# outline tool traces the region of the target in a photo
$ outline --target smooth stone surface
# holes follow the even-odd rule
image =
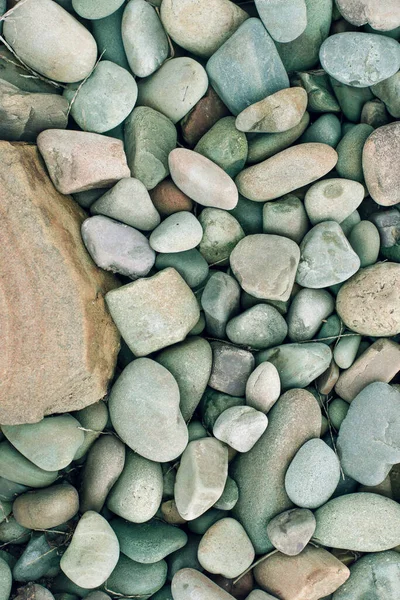
[[[300,140],[301,143],[309,143],[313,142],[318,143],[324,143],[334,148],[337,146],[342,136],[341,128],[341,124],[337,116],[332,114],[324,114],[315,121],[312,124],[303,134]]]
[[[240,131],[260,133],[277,133],[287,131],[299,124],[307,108],[307,92],[301,87],[294,87],[281,90],[250,106],[243,110],[236,118],[235,124],[237,129]]]
[[[30,491],[19,496],[13,503],[13,514],[16,521],[22,526],[28,529],[48,529],[55,527],[64,523],[76,515],[79,508],[79,498],[77,490],[71,485],[67,483],[50,487],[43,490]]]
[[[211,371],[212,363],[212,352],[210,344],[204,338],[194,337],[185,341],[170,348],[165,349],[155,357],[155,360],[171,372],[178,384],[180,396],[180,410],[185,421],[188,422],[191,418],[206,388]]]
[[[143,523],[150,520],[156,513],[161,503],[163,487],[163,478],[161,466],[160,464],[148,460],[128,450],[126,456],[124,468],[117,482],[108,496],[107,501],[107,507],[115,514],[129,521],[136,523]]]
[[[176,573],[180,570],[186,568],[193,568],[202,573],[203,569],[198,560],[197,555],[199,543],[201,539],[201,535],[195,535],[189,532],[188,541],[185,547],[175,552],[168,557],[168,580],[171,581]],[[195,521],[192,521],[187,524],[189,529]]]
[[[194,205],[192,200],[185,194],[169,179],[165,179],[158,184],[150,193],[151,199],[154,205],[161,215],[166,216],[185,210],[192,211]]]
[[[246,383],[247,379],[254,368],[254,356],[248,351],[226,343],[217,341],[212,341],[211,345],[213,353],[213,363],[210,378],[208,385],[214,389],[228,394],[232,396],[244,396]]]
[[[71,463],[77,450],[83,442],[84,434],[80,427],[80,423],[72,415],[66,414],[58,416],[44,418],[40,423],[17,425],[3,425],[2,430],[4,434],[16,449],[38,467],[47,471],[55,471],[66,467]]]
[[[328,410],[329,418],[331,423],[338,432],[342,423],[346,416],[349,409],[349,404],[340,398],[336,398],[329,403]]]
[[[332,296],[325,290],[318,290],[303,288],[295,296],[290,306],[287,317],[288,331],[288,335],[291,341],[296,342],[306,341],[312,339],[320,328],[323,322],[334,310],[335,306],[335,302]]]
[[[143,356],[183,340],[199,319],[200,313],[195,296],[180,275],[172,268],[167,268],[153,276],[124,286],[106,295],[106,301],[113,319],[129,347],[136,356]]]
[[[84,430],[84,440],[74,455],[74,460],[78,460],[87,454],[89,450],[98,437],[100,436],[107,425],[109,417],[107,405],[102,399],[100,401],[88,406],[86,408],[76,412],[75,415]]]
[[[150,245],[156,252],[163,253],[168,253],[181,252],[195,248],[201,242],[203,235],[203,229],[198,219],[191,213],[187,211],[182,211],[169,216],[151,233],[149,240]]]
[[[231,177],[235,177],[243,168],[246,162],[248,150],[248,142],[245,134],[236,127],[234,117],[230,116],[221,119],[212,126],[199,141],[193,150],[207,157],[220,167]]]
[[[362,164],[362,155],[365,142],[374,129],[369,125],[360,123],[348,131],[343,137],[336,148],[338,155],[338,159],[336,167],[337,172],[341,177],[363,183],[364,179]]]
[[[20,453],[7,441],[0,442],[0,476],[13,482],[24,486],[37,488],[46,487],[52,484],[56,479],[58,475],[58,471],[50,471],[44,470],[37,466]]]
[[[295,242],[299,244],[309,229],[309,223],[303,202],[294,195],[289,194],[284,196],[280,199],[273,202],[266,202],[263,207],[263,232],[287,237]],[[252,203],[257,205],[259,203]]]
[[[368,23],[374,29],[380,31],[385,31],[394,29],[400,25],[400,8],[394,0],[383,0],[378,7],[372,0],[337,0],[337,6],[340,12],[348,22],[359,27]]]
[[[350,214],[346,219],[340,223],[341,228],[344,234],[348,239],[350,235],[352,230],[361,220],[360,213],[356,210]],[[340,286],[336,289],[336,295],[340,287],[341,284],[336,284]],[[333,292],[333,288],[331,288],[332,290]]]
[[[40,579],[52,569],[59,569],[60,558],[57,552],[57,546],[50,545],[52,535],[46,534],[33,534],[30,540],[18,560],[13,567],[13,580],[20,582],[28,582]]]
[[[363,88],[377,83],[390,77],[400,68],[400,50],[396,41],[386,36],[356,32],[346,32],[330,36],[320,47],[320,59],[323,69],[330,75],[339,81],[350,86]]]
[[[388,112],[395,118],[400,118],[400,73],[397,72],[391,77],[371,87],[371,90],[376,97],[383,101]]]
[[[118,10],[106,17],[92,21],[92,33],[97,43],[99,53],[104,52],[103,59],[114,63],[125,69],[129,69],[129,64],[125,52],[122,39],[121,28],[122,19],[125,8],[123,3]]]
[[[150,460],[158,462],[167,462],[176,459],[184,450],[188,441],[188,434],[186,426],[179,408],[179,401],[180,397],[178,385],[172,374],[164,367],[153,360],[146,358],[140,358],[130,363],[124,370],[112,388],[109,398],[109,408],[111,420],[116,432],[131,449]]]
[[[117,10],[123,4],[123,0],[110,0],[106,1],[102,0],[72,0],[72,7],[76,13],[85,19],[100,19],[108,16]]]
[[[268,420],[265,414],[249,406],[239,406],[229,408],[222,413],[215,422],[213,429],[213,433],[216,438],[238,451],[244,453],[249,451],[263,434],[268,424]]]
[[[399,417],[400,401],[400,393],[386,383],[376,382],[367,386],[352,400],[349,411],[341,425],[337,444],[342,466],[345,473],[363,485],[370,486],[378,485],[384,481],[394,464],[400,462],[400,421]]]
[[[400,281],[400,265],[395,263],[383,262],[362,269],[340,288],[337,298],[336,309],[340,317],[351,330],[359,334],[379,337],[384,336],[392,336],[400,333],[400,307],[398,301],[398,288]]]
[[[214,508],[224,511],[228,511],[232,509],[238,501],[239,495],[239,491],[236,482],[232,478],[228,476],[225,485],[224,490],[221,496],[214,505]]]
[[[229,111],[222,101],[211,86],[209,86],[206,93],[180,122],[180,126],[183,138],[189,148],[193,148],[207,131],[220,119],[229,115]]]
[[[199,217],[200,224],[203,228],[203,237],[199,246],[199,250],[202,255],[211,266],[215,265],[224,266],[228,264],[230,254],[239,241],[246,236],[240,224],[235,217],[231,215],[228,211],[216,208],[205,208],[201,213]]]
[[[364,187],[358,182],[347,179],[332,178],[321,181],[312,185],[306,193],[305,198],[305,207],[312,226],[324,221],[335,221],[340,223],[358,208],[364,198]]]
[[[19,57],[31,68],[50,79],[67,83],[77,82],[88,76],[95,64],[97,56],[97,46],[93,37],[86,28],[60,6],[51,0],[29,0],[18,6],[9,16],[4,23],[3,30],[4,37]]]
[[[223,492],[227,477],[228,463],[228,452],[226,447],[219,441],[214,438],[203,438],[189,443],[182,455],[176,478],[175,489],[175,502],[180,515],[188,521],[195,519],[207,511],[219,499]]]
[[[360,258],[361,268],[373,265],[377,262],[380,248],[380,237],[378,228],[372,223],[366,220],[362,220],[354,226],[349,237],[349,241],[354,250]]]
[[[398,503],[381,495],[372,493],[351,493],[331,500],[315,512],[317,526],[314,537],[317,543],[333,548],[344,548],[358,552],[379,552],[393,548],[400,542],[400,508]]]
[[[255,554],[253,546],[244,529],[240,523],[234,519],[230,518],[225,518],[220,520],[209,528],[202,538],[199,545],[198,552],[198,559],[203,568],[210,573],[219,574],[229,578],[234,578],[238,576],[252,564]]]
[[[142,564],[130,559],[121,553],[117,566],[107,581],[107,587],[114,595],[116,594],[121,597],[148,597],[159,590],[164,584],[166,580],[167,570],[167,566],[166,561],[162,560],[152,564]]]
[[[69,130],[53,129],[41,132],[37,139],[38,149],[45,162],[51,179],[56,189],[63,194],[69,194],[97,188],[109,187],[124,177],[131,177],[122,142],[116,139],[94,133]]]
[[[306,546],[312,537],[315,530],[316,524],[315,518],[312,512],[308,509],[296,508],[284,512],[273,518],[268,524],[267,529],[267,533],[274,547],[282,553],[289,556],[294,556],[300,554]]]
[[[177,137],[176,129],[172,122],[164,115],[150,107],[136,107],[125,122],[124,129],[125,144],[128,164],[133,176],[142,182],[148,190],[152,189],[169,174],[168,159],[169,153],[176,147]]]
[[[238,192],[235,184],[231,178],[217,165],[207,158],[193,151],[183,148],[178,148],[169,153],[168,161],[172,179],[179,189],[196,202],[203,206],[219,208],[229,210],[235,207],[238,201]]]
[[[158,70],[149,77],[139,82],[138,105],[151,107],[165,115],[174,123],[182,119],[206,92],[208,85],[208,79],[206,71],[200,63],[189,57],[178,57],[165,62]]]
[[[340,478],[340,463],[334,451],[320,439],[314,439],[305,443],[297,453],[289,466],[285,476],[285,486],[286,492],[293,503],[300,507],[314,509],[326,503],[332,495],[336,488]]]
[[[188,538],[185,532],[178,528],[158,520],[154,520],[140,524],[130,523],[121,519],[112,519],[111,526],[116,534],[120,545],[120,551],[134,561],[144,564],[151,564],[157,562],[173,552],[185,546]]]
[[[284,488],[284,479],[287,468],[298,450],[306,441],[319,435],[321,424],[321,413],[318,403],[310,393],[303,390],[292,390],[283,395],[268,414],[269,424],[264,434],[251,451],[238,457],[235,462],[232,475],[239,488],[239,500],[233,510],[233,516],[237,518],[245,528],[254,546],[256,553],[261,554],[272,549],[272,545],[266,533],[266,526],[273,517],[292,507]]]
[[[320,343],[307,343],[295,344],[285,344],[260,352],[257,357],[257,363],[266,361],[271,362],[277,369],[280,377],[282,389],[303,388],[307,386],[326,370],[329,366],[332,357],[332,353],[330,349],[326,344]]]
[[[360,120],[363,107],[366,102],[374,98],[374,97],[369,87],[354,87],[345,84],[330,76],[330,82],[344,116],[350,121],[357,124]]]
[[[306,90],[308,97],[308,108],[315,113],[337,113],[341,111],[338,103],[334,96],[329,82],[329,78],[323,70],[315,70],[310,72],[304,71],[297,72],[291,79],[293,85],[298,85],[302,87]],[[330,114],[330,118],[334,115]]]
[[[207,577],[195,569],[189,568],[185,568],[178,571],[175,575],[172,581],[171,588],[174,600],[233,600],[233,596],[225,591]]]
[[[334,221],[325,221],[314,226],[305,236],[300,245],[301,256],[296,276],[296,281],[299,285],[310,288],[325,288],[346,281],[360,269],[360,259],[351,246],[338,223]]]
[[[230,256],[230,265],[234,274],[245,291],[257,298],[285,301],[289,299],[292,289],[300,256],[299,247],[293,241],[281,236],[262,234],[254,234],[246,237],[237,244]]]
[[[286,132],[267,134],[254,134],[248,138],[248,151],[247,162],[251,164],[260,162],[276,154],[292,145],[304,132],[308,125],[310,120],[310,116],[308,112],[305,112],[299,124]]]
[[[374,129],[388,124],[390,121],[390,116],[387,111],[384,103],[377,99],[375,99],[366,102],[363,107],[361,114],[361,122],[371,125]]]
[[[102,215],[96,215],[85,220],[82,225],[81,230],[83,242],[96,265],[102,269],[127,276],[134,280],[141,277],[145,277],[153,267],[155,260],[155,253],[146,237],[140,232],[132,227],[114,220]]]
[[[215,52],[209,60],[206,67],[211,84],[233,115],[237,115],[248,106],[284,88],[289,87],[289,80],[273,41],[259,19],[251,18],[246,20],[226,42]]]
[[[134,178],[124,178],[117,182],[114,186],[91,205],[90,212],[96,215],[104,215],[140,230],[146,231],[153,230],[160,222],[160,216],[155,207],[146,188],[142,182]]]
[[[106,520],[101,516],[93,511],[88,511],[82,515],[75,530],[69,546],[62,557],[60,565],[63,572],[76,584],[90,588],[95,588],[105,582],[111,574],[117,564],[119,555],[119,545],[117,537]]]
[[[137,76],[142,78],[150,75],[156,71],[162,64],[168,56],[169,52],[169,46],[167,37],[155,8],[144,0],[130,0],[126,6],[123,15],[121,27],[122,38],[125,51],[128,62],[133,73]]]
[[[357,334],[353,334],[348,337],[342,337],[334,347],[333,355],[336,365],[342,369],[349,369],[356,359],[361,340],[361,336],[355,335]],[[344,333],[351,334],[347,329]]]
[[[400,144],[400,122],[394,122],[376,129],[368,138],[363,148],[362,163],[365,180],[370,195],[377,204],[385,206],[390,206],[400,202],[400,176],[399,169],[393,167],[398,163]]]
[[[337,152],[327,144],[311,143],[309,144],[302,144],[289,148],[262,162],[246,169],[237,176],[235,181],[240,193],[247,198],[254,201],[262,202],[278,198],[318,179],[333,169],[337,161]]]
[[[299,37],[304,31],[307,25],[307,12],[305,0],[295,0],[295,2],[286,0],[283,2],[276,2],[276,0],[256,0],[256,7],[260,17],[271,36],[275,41],[285,43],[292,41]]]
[[[205,6],[193,0],[183,0],[178,5],[171,0],[165,0],[161,5],[161,16],[162,22],[169,36],[181,47],[196,55],[207,58],[213,54],[236,30],[239,26],[248,16],[246,12],[234,3],[227,0],[213,0]]]
[[[220,339],[225,337],[226,327],[228,322],[231,317],[239,312],[240,300],[240,286],[234,278],[223,272],[217,271],[211,275],[206,284],[201,299],[201,305],[203,309],[208,333],[212,336]]]
[[[264,349],[282,343],[287,334],[287,325],[285,320],[275,307],[267,304],[260,303],[243,312],[229,321],[226,328],[226,334],[230,341],[236,344],[248,346],[254,349]]]
[[[245,403],[243,398],[239,397],[234,397],[217,391],[209,387],[207,387],[200,404],[200,412],[202,417],[202,421],[204,425],[209,431],[211,433],[216,420],[223,411],[233,406],[243,406]]]
[[[239,222],[246,235],[258,233],[262,233],[262,214],[263,208],[262,204],[253,202],[240,195],[237,206],[229,212],[239,221]]]
[[[247,405],[267,414],[279,397],[281,389],[279,374],[275,366],[271,363],[267,362],[263,362],[252,372],[246,383],[246,401]]]
[[[135,104],[137,96],[137,86],[135,80],[128,71],[108,60],[102,60],[87,80],[79,88],[79,93],[77,92],[78,84],[70,85],[65,89],[63,94],[71,107],[70,113],[76,122],[83,130],[98,133],[103,133],[114,128],[125,120],[132,110]]]

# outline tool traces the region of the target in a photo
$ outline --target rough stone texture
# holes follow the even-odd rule
[[[207,577],[195,569],[189,568],[185,568],[179,570],[175,575],[172,581],[171,588],[174,600],[234,600],[233,596],[225,591]]]
[[[298,555],[306,546],[312,537],[315,530],[316,524],[315,518],[312,512],[308,509],[294,508],[279,514],[270,521],[267,527],[267,533],[274,547],[284,554],[290,556]]]
[[[38,421],[46,414],[76,410],[93,403],[105,396],[108,383],[113,374],[118,348],[118,334],[105,307],[103,294],[118,284],[113,277],[97,269],[84,248],[80,234],[80,227],[85,213],[71,200],[59,194],[50,183],[35,146],[2,142],[0,146],[2,199],[0,213],[3,226],[0,253],[2,292],[0,298],[1,332],[0,386],[2,401],[0,411],[0,422],[4,424],[28,423]]]
[[[336,393],[347,402],[351,402],[365,387],[374,382],[380,382],[389,383],[400,369],[400,345],[393,341],[385,338],[375,342],[347,369],[341,374],[335,387]]]
[[[263,589],[274,594],[278,594],[282,600],[317,600],[334,592],[348,579],[350,572],[348,568],[330,553],[324,549],[308,546],[302,553],[294,557],[278,553],[270,557],[255,568],[254,573],[256,581]]]
[[[40,490],[30,491],[19,496],[13,503],[13,516],[20,525],[29,529],[47,529],[55,527],[64,523],[76,515],[79,508],[79,498],[77,490],[71,484],[65,483]]]
[[[400,6],[396,0],[381,0],[378,6],[374,0],[336,0],[337,6],[343,17],[350,23],[359,27],[368,23],[374,29],[378,31],[385,31],[393,29],[400,26]]]
[[[264,99],[244,109],[236,118],[235,125],[239,131],[263,133],[277,133],[287,131],[299,124],[304,114],[307,107],[307,92],[301,87],[293,87],[284,89],[268,96]]]
[[[44,131],[38,136],[37,141],[38,148],[45,162],[51,179],[57,190],[65,195],[97,188],[110,187],[120,179],[131,176],[122,142],[116,139],[98,134],[80,131],[53,129]]]
[[[337,296],[336,307],[338,314],[345,324],[353,331],[363,335],[379,337],[392,336],[400,333],[400,305],[399,301],[400,275],[400,264],[392,262],[378,263],[369,267],[362,269],[341,287]]]
[[[200,313],[196,298],[181,276],[173,268],[167,268],[152,277],[142,279],[107,294],[106,300],[112,316],[121,334],[129,347],[136,356],[143,356],[183,340],[199,319]]]
[[[244,526],[257,552],[261,554],[273,548],[266,532],[266,526],[271,519],[292,506],[284,487],[284,479],[287,468],[300,447],[308,440],[319,436],[321,425],[321,413],[317,400],[308,392],[296,389],[288,392],[281,397],[268,414],[269,424],[264,434],[253,448],[247,453],[239,456],[234,463],[232,475],[239,488],[239,500],[233,510],[234,514]]]
[[[362,164],[366,185],[371,196],[379,205],[390,206],[400,202],[400,170],[397,168],[400,149],[400,122],[394,122],[378,128],[369,136],[363,147],[362,160]]]
[[[213,353],[213,361],[211,373],[209,381],[209,386],[219,391],[224,392],[232,396],[244,396],[246,384],[247,380],[254,368],[254,358],[251,352],[223,342],[213,341],[211,345]]]

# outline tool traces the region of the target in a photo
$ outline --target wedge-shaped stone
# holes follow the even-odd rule
[[[301,87],[294,87],[281,90],[250,106],[240,113],[235,120],[236,128],[240,131],[260,133],[276,133],[288,131],[299,124],[307,108],[307,92]]]
[[[256,0],[256,7],[262,21],[273,39],[278,42],[286,43],[296,39],[302,34],[307,25],[307,9],[305,0],[283,0],[277,2],[276,0]]]
[[[174,600],[199,600],[233,600],[233,596],[225,591],[219,586],[197,570],[190,568],[183,568],[176,573],[171,584],[171,589]]]

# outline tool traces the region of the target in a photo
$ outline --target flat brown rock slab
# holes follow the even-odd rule
[[[51,182],[36,147],[28,144],[0,141],[0,219],[2,226],[0,255],[0,424],[16,424],[37,422],[48,414],[78,410],[95,402],[106,395],[108,383],[113,374],[119,345],[119,336],[105,305],[103,294],[119,285],[115,277],[96,268],[81,241],[80,228],[86,214],[73,200],[58,193]]]

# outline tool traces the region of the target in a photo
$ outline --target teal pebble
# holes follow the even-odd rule
[[[330,402],[328,408],[328,413],[330,421],[334,428],[338,431],[340,428],[341,424],[345,418],[350,407],[349,403],[348,403],[343,400],[339,398],[336,398]]]
[[[228,476],[226,482],[222,495],[214,505],[216,509],[229,511],[235,506],[239,498],[239,491],[238,487],[236,483],[232,478]]]
[[[103,59],[111,61],[123,68],[129,70],[129,66],[122,41],[121,26],[123,13],[125,9],[124,5],[107,17],[92,21],[92,32],[97,44],[99,53],[104,52]]]
[[[247,159],[248,149],[247,139],[245,133],[237,130],[235,126],[235,117],[229,116],[218,121],[199,141],[193,150],[199,153],[211,160],[223,169],[230,177],[234,178],[244,167]]]
[[[333,344],[337,339],[328,339],[331,338],[336,338],[340,334],[342,327],[340,319],[335,313],[327,318],[325,322],[320,329],[317,336],[316,335],[317,339],[326,344],[329,345]]]
[[[345,133],[343,137],[340,141],[336,149],[338,156],[338,161],[336,165],[336,170],[341,177],[354,180],[363,183],[364,179],[362,164],[362,154],[364,145],[368,137],[374,130],[370,125],[364,124],[358,124]]]
[[[122,596],[140,596],[138,595],[148,596],[155,593],[164,585],[167,575],[167,564],[164,559],[152,564],[142,564],[132,560],[123,554],[121,554],[117,565],[107,581],[107,590],[115,595]]]
[[[195,288],[200,285],[206,280],[209,271],[209,267],[207,262],[197,249],[193,249],[175,253],[161,253],[157,255],[155,266],[157,270],[162,270],[168,267],[174,268],[183,278],[191,288]]]
[[[365,103],[374,97],[372,93],[368,87],[362,88],[352,87],[336,80],[334,77],[329,77],[336,97],[339,103],[341,109],[344,115],[347,119],[356,123],[360,121],[362,109]]]
[[[263,223],[263,204],[261,203],[252,201],[245,198],[239,194],[238,203],[235,208],[229,211],[232,216],[234,216],[241,226],[246,235],[262,233]]]
[[[61,555],[56,545],[50,545],[49,534],[34,534],[15,565],[13,571],[13,578],[19,582],[24,582],[35,581],[46,575],[50,569],[59,566]]]
[[[167,558],[168,566],[168,580],[171,581],[176,572],[184,568],[190,568],[203,571],[203,569],[199,562],[197,557],[198,549],[201,537],[198,535],[189,534],[187,543],[185,547],[173,553]],[[188,523],[192,523],[195,521],[191,521]]]
[[[330,114],[325,114],[320,117],[311,125],[307,129],[301,137],[299,141],[301,143],[305,143],[314,142],[327,144],[335,149],[341,138],[341,123],[337,116],[329,113]]]
[[[12,584],[12,575],[10,567],[4,559],[0,558],[0,600],[9,600]]]
[[[221,519],[227,517],[227,511],[220,510],[215,508],[211,508],[200,516],[195,519],[188,522],[188,527],[191,532],[202,535],[215,523]]]
[[[202,417],[202,421],[207,430],[211,432],[217,419],[223,411],[234,406],[241,406],[245,404],[244,398],[236,397],[219,392],[208,387],[205,391],[200,403],[200,410]]]
[[[372,222],[366,220],[362,220],[354,226],[349,236],[349,241],[354,250],[360,258],[361,267],[363,268],[375,264],[378,258],[380,246],[380,237],[378,229]]]

